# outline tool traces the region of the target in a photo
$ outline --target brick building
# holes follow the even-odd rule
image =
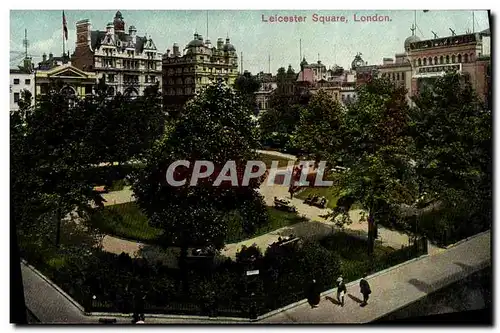
[[[132,96],[142,95],[146,87],[155,84],[162,85],[161,57],[151,37],[141,37],[137,35],[137,30],[132,24],[128,29],[128,33],[124,32],[126,28],[122,15],[119,10],[115,16],[114,21],[107,24],[105,31],[93,30],[89,20],[81,20],[76,23],[76,30],[77,38],[75,51],[72,57],[72,65],[83,71],[96,73],[98,79],[104,78],[106,83],[110,86],[110,92],[114,94],[118,92]]]
[[[491,80],[488,76],[491,70],[490,65],[490,29],[477,33],[465,34],[414,42],[410,43],[407,51],[412,70],[411,89],[412,95],[418,94],[418,91],[431,80],[448,72],[455,71],[464,75],[471,84],[481,99],[487,103]]]

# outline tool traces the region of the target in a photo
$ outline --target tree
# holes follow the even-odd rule
[[[305,156],[318,162],[321,160],[330,161],[338,160],[340,150],[343,143],[341,128],[343,124],[345,111],[341,105],[335,101],[325,92],[321,90],[315,95],[314,95],[307,106],[303,108],[294,136],[293,145],[304,152],[311,152]]]
[[[220,81],[207,87],[205,91],[188,103],[179,118],[149,152],[145,159],[146,167],[133,176],[133,189],[139,204],[144,210],[149,218],[151,224],[164,230],[163,238],[165,246],[177,246],[181,248],[179,262],[186,283],[187,279],[186,258],[189,247],[212,247],[218,250],[223,247],[229,221],[225,217],[231,212],[237,210],[244,216],[246,227],[264,225],[267,221],[267,214],[262,197],[256,190],[261,180],[254,181],[247,187],[219,187],[211,186],[215,178],[208,179],[203,185],[189,186],[189,178],[184,186],[173,187],[166,184],[166,172],[169,165],[176,160],[187,160],[191,162],[191,168],[196,160],[212,161],[217,167],[221,167],[229,160],[235,161],[238,167],[246,166],[246,161],[256,159],[255,149],[259,146],[256,140],[255,128],[241,98],[231,89]]]
[[[485,109],[465,77],[458,74],[449,74],[436,80],[415,99],[416,107],[410,111],[411,121],[410,132],[415,144],[413,160],[417,161],[416,169],[420,180],[421,193],[426,193],[427,200],[441,201],[442,210],[456,211],[455,218],[451,219],[449,229],[468,229],[476,233],[490,226],[492,215],[491,205],[492,201],[491,181],[492,177],[492,125],[491,110]]]
[[[369,253],[373,253],[374,241],[377,236],[377,220],[398,212],[395,208],[404,203],[412,205],[415,201],[417,193],[414,171],[408,152],[411,146],[411,141],[407,134],[408,116],[409,109],[405,96],[406,92],[404,88],[399,88],[387,81],[380,79],[374,79],[359,89],[357,101],[349,106],[345,118],[344,126],[340,136],[344,138],[343,148],[340,154],[344,165],[347,169],[339,179],[344,191],[345,196],[361,204],[368,214],[368,225]]]
[[[255,96],[255,92],[256,92],[260,89],[261,83],[258,79],[246,70],[243,74],[238,77],[235,81],[234,87],[241,95],[245,105],[253,114],[257,113],[257,109],[258,110]]]

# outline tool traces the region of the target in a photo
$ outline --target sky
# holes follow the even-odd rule
[[[208,13],[208,36],[215,45],[218,38],[229,36],[238,53],[238,58],[243,52],[243,68],[255,74],[261,71],[268,72],[270,56],[270,67],[273,74],[281,67],[291,65],[298,72],[300,61],[300,39],[302,47],[302,54],[310,64],[319,60],[328,67],[337,64],[347,69],[357,52],[362,53],[362,58],[370,64],[381,64],[384,57],[394,57],[395,53],[404,52],[404,40],[411,35],[411,26],[414,22],[415,10],[388,11],[336,10],[313,11],[307,10],[216,10],[212,11],[178,10],[120,10],[126,25],[125,30],[132,24],[136,27],[140,36],[150,35],[161,53],[165,53],[175,41],[183,48],[192,40],[195,31],[201,34],[205,40],[207,33],[207,11]],[[38,63],[43,53],[61,55],[62,51],[62,10],[11,10],[10,15],[10,52],[11,59],[23,50],[24,29],[27,29],[29,44],[28,52]],[[432,30],[440,37],[451,36],[450,27],[458,35],[473,29],[472,11],[456,10],[445,11],[431,10],[425,13],[421,10],[416,11],[417,21],[416,35],[422,39],[433,39]],[[107,23],[112,22],[117,10],[65,10],[69,33],[66,50],[74,51],[76,38],[76,21],[83,19],[90,19],[93,30],[104,30]],[[484,11],[474,11],[475,32],[489,28],[488,12]],[[269,17],[274,15],[283,16],[306,16],[305,22],[293,22],[271,23]],[[374,15],[389,16],[390,22],[354,22],[354,14],[359,19],[363,16]],[[348,22],[313,22],[314,15],[344,17]],[[11,62],[11,66],[19,64],[19,60]]]

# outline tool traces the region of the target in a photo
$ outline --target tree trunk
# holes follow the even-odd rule
[[[61,224],[61,220],[60,207],[57,207],[56,214],[56,247],[60,247],[60,242]]]
[[[373,213],[370,212],[368,219],[368,255],[372,255],[374,251],[375,240],[377,235],[377,227],[374,218]]]
[[[185,294],[186,293],[187,293],[189,289],[188,286],[188,270],[187,263],[188,247],[184,244],[181,248],[180,256],[179,261],[179,266],[181,274],[182,287]]]

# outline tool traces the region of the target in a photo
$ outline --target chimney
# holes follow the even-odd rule
[[[50,61],[53,57],[53,54],[51,53],[49,53],[49,59]]]
[[[47,55],[44,53],[42,56],[42,60],[44,63],[47,59]]]
[[[174,43],[173,46],[173,56],[176,57],[180,56],[179,48],[178,43]]]
[[[110,22],[110,23],[107,24],[106,28],[106,32],[109,34],[114,34],[114,24]]]
[[[391,58],[383,58],[383,65],[390,65],[394,63],[393,59]]]
[[[137,32],[137,28],[136,30],[135,26],[131,25],[129,28],[129,34],[131,37],[135,37]]]
[[[218,38],[217,43],[217,49],[219,49],[219,50],[223,48],[223,40],[222,38]]]
[[[91,25],[89,19],[84,19],[86,20],[81,20],[76,23],[77,44],[77,48],[80,47],[85,47],[90,44],[91,36]]]
[[[166,54],[167,57],[170,57],[170,51],[171,53],[170,49],[167,49]]]

